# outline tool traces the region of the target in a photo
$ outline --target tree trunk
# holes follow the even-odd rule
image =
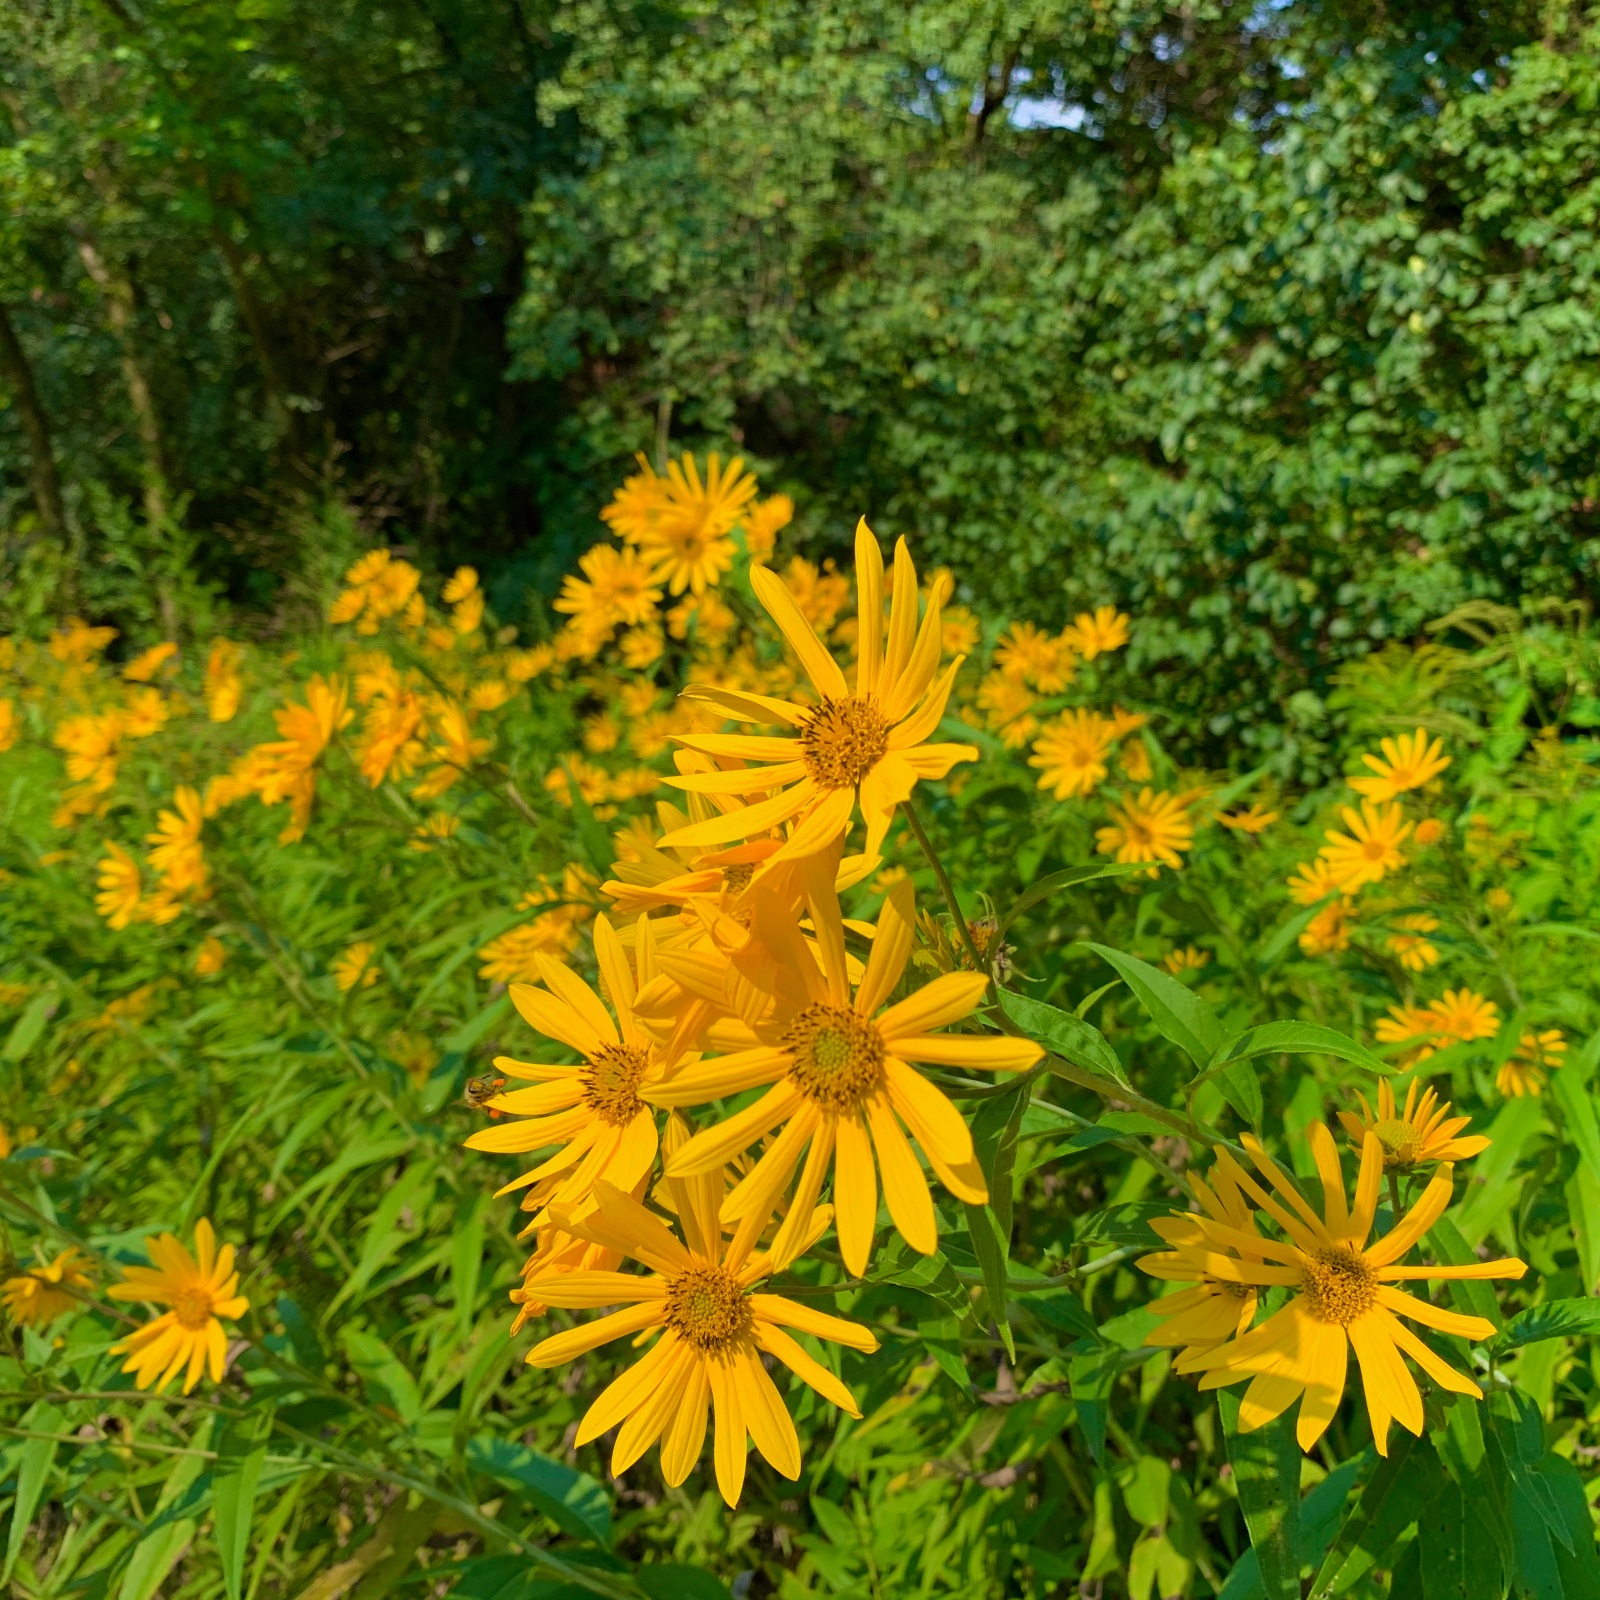
[[[13,393],[31,453],[29,478],[39,522],[46,535],[65,549],[66,531],[59,478],[54,457],[48,420],[41,404],[28,357],[16,335],[7,307],[0,301],[0,370]]]
[[[155,525],[165,520],[169,506],[169,478],[164,437],[152,390],[135,338],[135,295],[130,277],[108,264],[86,232],[78,232],[78,250],[86,270],[102,294],[108,323],[119,347],[121,366],[137,432],[147,457],[144,503],[147,520]]]

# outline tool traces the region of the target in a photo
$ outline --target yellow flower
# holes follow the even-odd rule
[[[493,748],[494,737],[476,734],[468,711],[458,701],[446,699],[432,706],[431,727],[434,742],[429,753],[437,765],[413,787],[413,797],[423,801],[436,799]]]
[[[211,1223],[203,1218],[196,1227],[194,1256],[170,1233],[146,1241],[146,1251],[154,1267],[128,1267],[122,1280],[108,1291],[113,1298],[170,1307],[154,1320],[109,1348],[111,1353],[129,1355],[121,1371],[134,1373],[137,1388],[162,1390],[180,1371],[184,1372],[183,1393],[190,1393],[206,1370],[214,1383],[221,1383],[225,1370],[228,1344],[221,1320],[235,1320],[249,1309],[249,1300],[238,1294],[238,1274],[234,1269],[234,1248],[230,1243],[217,1250]]]
[[[752,1021],[756,1046],[730,1055],[686,1064],[645,1094],[655,1104],[688,1107],[771,1084],[754,1104],[698,1134],[666,1164],[668,1177],[693,1177],[714,1171],[776,1129],[782,1130],[729,1197],[723,1211],[729,1221],[767,1214],[804,1155],[800,1184],[773,1249],[781,1255],[814,1207],[830,1165],[840,1251],[849,1272],[860,1277],[869,1263],[876,1224],[878,1168],[893,1224],[908,1244],[925,1255],[937,1250],[937,1219],[925,1177],[906,1135],[914,1136],[944,1186],[964,1202],[981,1205],[988,1193],[966,1123],[946,1097],[910,1063],[1005,1071],[1026,1070],[1044,1053],[1033,1041],[998,1035],[951,1035],[932,1032],[971,1014],[989,987],[984,974],[946,973],[879,1013],[900,982],[910,952],[915,921],[913,886],[907,881],[892,888],[880,913],[870,956],[852,998],[842,919],[833,885],[838,857],[833,853],[807,864],[805,888],[815,935],[814,955],[786,898],[756,890],[750,940],[734,959],[744,977],[773,1004]],[[668,952],[661,952],[662,967],[674,971]]]
[[[225,639],[218,639],[211,645],[204,676],[204,694],[209,719],[214,722],[228,722],[237,713],[242,693],[242,678],[240,669],[243,653],[240,645]]]
[[[1404,1065],[1425,1059],[1436,1052],[1438,1046],[1431,1042],[1440,1031],[1437,1017],[1426,1007],[1400,1005],[1388,1007],[1389,1015],[1376,1023],[1375,1038],[1381,1044],[1396,1044],[1423,1041],[1399,1058]]]
[[[98,864],[97,875],[99,890],[96,896],[96,910],[107,922],[111,929],[120,931],[136,919],[143,890],[139,865],[133,856],[114,841],[107,841],[107,853]]]
[[[624,1308],[543,1341],[526,1358],[534,1367],[557,1367],[612,1340],[661,1332],[644,1356],[603,1390],[579,1424],[576,1443],[587,1443],[620,1424],[610,1468],[617,1477],[660,1439],[662,1476],[670,1487],[681,1485],[700,1456],[711,1413],[715,1470],[720,1492],[731,1507],[742,1496],[748,1438],[781,1476],[798,1479],[802,1461],[799,1437],[762,1357],[779,1361],[826,1399],[855,1418],[861,1413],[847,1387],[793,1338],[791,1328],[871,1354],[878,1342],[867,1329],[758,1288],[759,1281],[787,1265],[788,1256],[752,1249],[767,1216],[751,1217],[725,1246],[717,1208],[724,1188],[720,1169],[694,1178],[665,1180],[684,1235],[681,1242],[659,1218],[608,1181],[597,1184],[597,1209],[585,1219],[565,1222],[575,1236],[642,1262],[648,1275],[582,1269],[541,1281],[538,1292],[552,1305],[579,1308],[619,1305]],[[808,1241],[827,1224],[825,1207],[803,1232]]]
[[[329,621],[335,624],[357,621],[357,632],[364,635],[376,634],[382,621],[399,614],[407,626],[421,626],[424,610],[418,589],[421,573],[409,563],[392,557],[388,550],[379,548],[369,552],[358,560],[345,575],[346,589],[334,600],[329,611]]]
[[[1067,636],[1049,636],[1029,621],[1014,622],[998,640],[995,657],[997,668],[1008,676],[1022,681],[1043,694],[1055,694],[1069,685],[1076,676],[1077,653]]]
[[[0,698],[0,754],[14,746],[20,730],[14,701],[9,698]]]
[[[365,714],[359,739],[353,743],[351,753],[361,774],[372,788],[378,788],[383,782],[407,777],[424,756],[424,750],[418,736],[422,728],[424,709],[420,695],[397,681],[385,687],[391,691],[371,697]]]
[[[621,638],[619,650],[623,665],[635,671],[643,671],[653,666],[665,652],[665,635],[658,622],[628,629]]]
[[[1567,1042],[1559,1029],[1523,1031],[1518,1048],[1497,1071],[1496,1088],[1502,1095],[1515,1098],[1541,1095],[1550,1069],[1558,1068],[1568,1047]]]
[[[1402,1356],[1409,1356],[1438,1385],[1455,1393],[1482,1398],[1478,1384],[1443,1361],[1399,1319],[1403,1317],[1446,1334],[1480,1340],[1493,1337],[1495,1326],[1485,1319],[1442,1309],[1397,1287],[1405,1281],[1520,1278],[1527,1269],[1521,1260],[1505,1259],[1460,1266],[1399,1265],[1442,1214],[1452,1198],[1451,1166],[1442,1166],[1417,1203],[1380,1238],[1368,1243],[1376,1217],[1383,1169],[1383,1145],[1370,1133],[1364,1137],[1353,1207],[1348,1207],[1337,1148],[1326,1126],[1317,1121],[1307,1132],[1323,1192],[1323,1215],[1319,1218],[1296,1187],[1249,1133],[1241,1141],[1275,1194],[1263,1189],[1219,1147],[1218,1157],[1250,1200],[1280,1226],[1288,1242],[1249,1237],[1212,1218],[1190,1214],[1182,1220],[1202,1241],[1177,1248],[1190,1256],[1196,1279],[1207,1273],[1243,1284],[1284,1286],[1291,1293],[1287,1303],[1259,1326],[1229,1342],[1183,1355],[1175,1366],[1182,1373],[1200,1372],[1202,1389],[1251,1380],[1238,1413],[1241,1433],[1266,1425],[1299,1399],[1297,1438],[1302,1450],[1311,1450],[1336,1414],[1345,1388],[1349,1351],[1355,1351],[1376,1449],[1387,1456],[1391,1420],[1420,1437],[1424,1419],[1422,1398]],[[1246,1244],[1267,1258],[1259,1266],[1225,1252]]]
[[[1123,773],[1130,782],[1143,785],[1149,781],[1153,774],[1153,763],[1146,743],[1137,740],[1131,742],[1119,752],[1119,764]]]
[[[1502,886],[1496,885],[1488,890],[1485,896],[1486,908],[1498,915],[1504,915],[1512,909],[1515,903],[1512,894]]]
[[[743,516],[746,548],[752,561],[767,561],[775,551],[776,534],[793,520],[794,504],[790,496],[779,493],[752,506]]]
[[[1111,808],[1112,824],[1096,829],[1097,853],[1114,855],[1119,862],[1160,862],[1175,870],[1182,867],[1181,851],[1189,850],[1193,841],[1193,822],[1180,796],[1144,788],[1137,797]]]
[[[469,566],[461,566],[441,589],[441,599],[453,608],[452,626],[459,635],[466,635],[475,631],[481,622],[485,602],[476,570]]]
[[[49,1263],[26,1268],[0,1284],[0,1299],[16,1326],[44,1327],[66,1312],[80,1305],[82,1296],[94,1288],[88,1260],[76,1247],[67,1247]]]
[[[1042,769],[1037,785],[1060,799],[1089,795],[1107,776],[1105,756],[1114,738],[1111,724],[1096,712],[1080,708],[1065,712],[1045,725],[1027,764]]]
[[[201,976],[211,976],[221,971],[227,962],[227,949],[223,942],[215,936],[208,936],[197,949],[194,960],[194,971]]]
[[[1100,654],[1116,650],[1125,644],[1129,637],[1129,617],[1119,614],[1114,606],[1101,606],[1093,613],[1080,613],[1061,636],[1085,661],[1093,660]]]
[[[87,664],[93,656],[98,655],[118,634],[118,630],[111,627],[91,627],[77,617],[69,617],[62,628],[53,632],[49,641],[49,649],[55,659],[65,664]]]
[[[440,811],[434,813],[414,829],[413,836],[407,845],[411,850],[425,853],[433,849],[438,842],[454,837],[459,830],[460,818],[452,813]]]
[[[507,652],[503,658],[505,674],[514,684],[524,684],[541,675],[552,665],[555,659],[555,648],[549,644],[543,644],[527,649],[520,649]]]
[[[288,799],[292,818],[278,838],[286,844],[302,838],[308,825],[315,796],[315,768],[335,734],[347,726],[355,715],[348,705],[348,688],[343,678],[313,675],[307,686],[305,705],[293,703],[273,713],[281,740],[258,746],[251,754],[258,764],[252,773],[261,803],[270,807]]]
[[[1341,808],[1341,815],[1350,832],[1349,836],[1330,829],[1324,834],[1328,842],[1318,853],[1343,892],[1352,893],[1366,885],[1378,882],[1388,873],[1403,867],[1405,859],[1399,847],[1411,830],[1411,825],[1403,821],[1399,806],[1382,807],[1364,800],[1359,812],[1349,807]]]
[[[612,501],[600,512],[601,518],[617,537],[630,544],[635,544],[650,532],[667,505],[667,481],[657,474],[641,452],[636,457],[641,471],[627,479],[614,493]]]
[[[1427,1009],[1435,1021],[1435,1030],[1447,1038],[1465,1042],[1494,1036],[1499,1031],[1500,1019],[1496,1004],[1471,990],[1463,987],[1431,1002]]]
[[[1146,1337],[1146,1344],[1167,1348],[1184,1345],[1186,1354],[1213,1347],[1248,1330],[1256,1314],[1259,1296],[1255,1285],[1201,1271],[1197,1286],[1162,1296],[1149,1304],[1149,1310],[1164,1321]],[[1218,1166],[1209,1185],[1195,1173],[1188,1174],[1188,1182],[1205,1213],[1240,1237],[1227,1245],[1225,1255],[1258,1266],[1264,1259],[1260,1251],[1242,1242],[1258,1234],[1254,1212],[1227,1168]],[[1152,1224],[1166,1243],[1188,1247],[1144,1255],[1135,1264],[1157,1279],[1191,1282],[1196,1278],[1193,1254],[1208,1243],[1187,1218],[1172,1216]]]
[[[594,546],[578,561],[587,581],[567,574],[560,595],[553,604],[554,609],[571,617],[574,625],[601,639],[618,623],[637,625],[647,622],[662,596],[650,565],[631,549],[621,551],[604,544]]]
[[[978,618],[969,609],[958,605],[942,610],[942,649],[945,655],[968,655],[981,643],[982,629]]]
[[[1219,814],[1217,820],[1222,826],[1233,831],[1258,835],[1279,818],[1279,813],[1253,803],[1237,812]]]
[[[1349,902],[1342,899],[1329,904],[1316,913],[1298,937],[1299,948],[1310,955],[1336,954],[1347,950],[1352,942],[1349,924]]]
[[[1443,822],[1434,817],[1427,817],[1418,822],[1415,829],[1414,838],[1416,844],[1422,848],[1427,848],[1437,843],[1444,835],[1446,830]]]
[[[200,838],[204,818],[200,795],[191,786],[179,785],[174,794],[175,809],[159,812],[157,829],[146,836],[151,847],[148,855],[149,863],[163,878],[163,890],[172,895],[203,894],[207,887],[208,871]]]
[[[1039,728],[1038,720],[1030,713],[1038,698],[1021,678],[1002,672],[990,672],[980,683],[976,695],[977,704],[986,714],[986,724],[991,730],[999,731],[1007,748],[1016,748],[1025,743]]]
[[[170,640],[150,647],[141,653],[123,667],[122,676],[127,682],[150,683],[164,664],[178,652],[178,645]]]
[[[1210,953],[1192,945],[1172,949],[1162,959],[1162,965],[1170,974],[1177,975],[1186,971],[1196,971],[1207,965],[1211,958]]]
[[[1366,752],[1361,759],[1374,775],[1347,778],[1349,786],[1369,801],[1376,803],[1392,800],[1402,793],[1422,786],[1443,771],[1450,763],[1450,758],[1442,754],[1442,741],[1436,739],[1430,744],[1426,731],[1419,727],[1414,734],[1382,739],[1381,744],[1382,758]]]
[[[671,595],[680,595],[687,589],[697,596],[716,584],[733,563],[734,547],[729,534],[756,493],[756,479],[743,471],[743,460],[735,457],[724,470],[716,453],[708,457],[706,477],[702,480],[692,454],[669,463],[663,503],[633,534],[624,535],[654,567],[657,580],[665,582]]]
[[[1427,913],[1415,913],[1398,918],[1396,926],[1404,931],[1391,936],[1386,942],[1386,948],[1395,955],[1405,970],[1416,972],[1437,964],[1440,958],[1437,946],[1422,935],[1438,930],[1440,924],[1439,919]]]
[[[1434,1090],[1421,1091],[1416,1079],[1409,1085],[1403,1111],[1398,1111],[1391,1083],[1380,1079],[1377,1091],[1377,1112],[1375,1117],[1363,1096],[1359,1096],[1362,1113],[1338,1112],[1340,1122],[1359,1150],[1368,1132],[1376,1138],[1381,1148],[1384,1170],[1408,1170],[1424,1163],[1454,1162],[1474,1157],[1489,1146],[1490,1140],[1483,1136],[1457,1137],[1471,1120],[1466,1116],[1448,1119],[1449,1102],[1439,1103]]]
[[[942,719],[959,660],[938,676],[941,630],[937,597],[931,597],[918,630],[916,572],[903,539],[897,543],[895,589],[886,639],[882,633],[883,566],[878,544],[863,520],[856,531],[856,562],[861,630],[854,692],[783,583],[766,567],[753,567],[749,580],[821,697],[814,709],[730,688],[691,685],[684,698],[744,721],[785,725],[794,736],[679,735],[678,743],[714,758],[733,757],[753,764],[742,770],[670,776],[665,782],[693,793],[720,795],[772,794],[754,805],[679,829],[662,840],[666,846],[715,847],[794,823],[783,854],[794,859],[826,849],[847,832],[857,800],[867,827],[866,854],[878,855],[898,802],[909,797],[919,779],[945,777],[956,762],[977,759],[971,745],[926,743]]]
[[[164,726],[170,715],[170,705],[157,688],[149,687],[128,691],[122,722],[123,737],[135,739],[148,737]]]
[[[377,947],[372,940],[359,940],[347,947],[329,966],[339,991],[346,993],[357,986],[370,987],[378,980],[379,970],[375,962]]]
[[[53,735],[53,743],[67,754],[66,767],[68,776],[98,793],[110,788],[117,775],[119,746],[124,730],[123,713],[112,710],[101,713],[87,713],[69,718],[62,722]]]
[[[783,581],[802,617],[820,635],[832,628],[839,612],[850,598],[850,581],[837,572],[831,559],[825,562],[822,570],[802,557],[793,557],[783,570]]]
[[[1290,898],[1302,906],[1314,905],[1332,893],[1344,893],[1344,886],[1334,875],[1327,862],[1320,858],[1310,863],[1301,863],[1287,881]]]
[[[670,1071],[682,1050],[676,1039],[663,1044],[645,1032],[634,999],[655,974],[656,948],[648,923],[641,919],[631,963],[609,920],[596,917],[593,947],[603,986],[616,1014],[568,967],[541,953],[535,960],[544,989],[518,983],[510,987],[511,1002],[536,1032],[581,1055],[578,1063],[543,1064],[496,1057],[496,1071],[536,1086],[516,1089],[487,1101],[490,1112],[513,1118],[475,1132],[465,1141],[468,1148],[504,1154],[560,1149],[505,1186],[499,1193],[532,1186],[523,1208],[535,1213],[528,1232],[546,1224],[545,1208],[554,1203],[584,1216],[592,1205],[597,1178],[629,1191],[652,1169],[658,1149],[655,1113],[645,1097]]]

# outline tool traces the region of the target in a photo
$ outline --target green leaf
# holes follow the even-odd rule
[[[1459,1310],[1487,1319],[1498,1330],[1503,1320],[1491,1283],[1483,1280],[1458,1279],[1449,1281],[1448,1289]],[[1474,1265],[1478,1258],[1448,1217],[1442,1217],[1432,1225],[1427,1237],[1441,1261],[1449,1265]]]
[[[379,1404],[387,1403],[404,1423],[415,1423],[421,1411],[421,1400],[416,1380],[387,1344],[375,1335],[360,1329],[346,1328],[343,1333],[343,1342],[352,1366],[373,1393],[374,1401]]]
[[[1219,1391],[1219,1405],[1229,1460],[1234,1472],[1240,1506],[1256,1556],[1262,1591],[1267,1600],[1300,1600],[1299,1563],[1300,1451],[1294,1437],[1293,1421],[1287,1414],[1248,1434],[1238,1432],[1239,1398],[1228,1390]]]
[[[298,1304],[289,1295],[281,1295],[277,1302],[277,1313],[284,1326],[295,1362],[305,1370],[320,1376],[327,1363],[327,1357],[316,1334]]]
[[[1508,1099],[1487,1129],[1482,1130],[1492,1142],[1469,1168],[1464,1200],[1454,1218],[1462,1237],[1474,1247],[1482,1241],[1503,1211],[1514,1203],[1520,1175],[1516,1165],[1528,1141],[1540,1127],[1544,1115],[1539,1098],[1530,1096]]]
[[[1349,1591],[1373,1567],[1392,1563],[1394,1541],[1416,1517],[1416,1500],[1405,1471],[1416,1440],[1408,1431],[1391,1429],[1388,1456],[1381,1457],[1356,1506],[1339,1530],[1338,1538],[1323,1561],[1312,1584],[1312,1600],[1330,1600]]]
[[[636,1569],[635,1576],[639,1586],[651,1600],[732,1600],[729,1589],[714,1576],[698,1568],[669,1563],[665,1564],[645,1564]]]
[[[986,1177],[990,1197],[987,1205],[964,1205],[967,1233],[984,1280],[991,1315],[1010,1358],[1015,1361],[1015,1349],[1007,1312],[1007,1285],[1012,1214],[1012,1175],[1018,1134],[1030,1097],[1030,1085],[1021,1081],[1005,1092],[982,1102],[972,1124],[975,1156]]]
[[[1318,1054],[1360,1065],[1377,1074],[1386,1075],[1394,1070],[1393,1066],[1341,1032],[1318,1024],[1296,1021],[1277,1021],[1247,1029],[1227,1042],[1208,1064],[1208,1072],[1228,1063],[1271,1054]]]
[[[612,1505],[605,1491],[595,1479],[525,1445],[487,1435],[477,1435],[467,1444],[466,1457],[469,1467],[516,1489],[568,1535],[608,1547],[611,1535]]]
[[[1569,1072],[1555,1071],[1550,1080],[1551,1096],[1563,1111],[1567,1130],[1583,1161],[1595,1177],[1600,1178],[1600,1121],[1597,1117],[1594,1101],[1580,1074]]]
[[[963,1203],[966,1232],[982,1274],[990,1312],[1009,1357],[1015,1362],[1015,1348],[1007,1314],[1007,1282],[1009,1255],[1009,1240],[1002,1232],[993,1208],[989,1205],[976,1206]]]
[[[188,1547],[197,1526],[194,1521],[186,1519],[165,1524],[142,1539],[134,1548],[117,1593],[117,1600],[149,1600]]]
[[[388,1189],[370,1216],[359,1258],[324,1311],[320,1321],[325,1328],[337,1309],[349,1299],[359,1303],[367,1285],[379,1269],[397,1252],[409,1237],[397,1227],[400,1214],[416,1200],[416,1210],[424,1212],[432,1196],[438,1166],[433,1161],[416,1161]]]
[[[1053,894],[1078,885],[1102,879],[1121,877],[1146,870],[1142,865],[1128,863],[1082,864],[1049,874],[1024,890],[1001,919],[1000,932],[1001,937],[1018,917]]]
[[[1202,1070],[1223,1044],[1225,1036],[1222,1026],[1212,1009],[1190,990],[1166,973],[1133,956],[1091,941],[1085,941],[1085,946],[1106,960],[1124,979],[1163,1036],[1179,1047]]]
[[[15,1063],[24,1060],[41,1035],[47,1022],[56,1009],[58,997],[54,989],[46,989],[32,998],[11,1029],[3,1051],[3,1058],[8,1062]]]
[[[1322,900],[1301,910],[1281,924],[1262,948],[1257,961],[1263,973],[1277,965],[1295,944],[1299,937],[1333,896],[1331,895]]]
[[[219,1445],[212,1488],[216,1540],[228,1600],[241,1600],[244,1567],[248,1552],[250,1528],[259,1481],[266,1454],[265,1437],[270,1428],[270,1419],[260,1415],[229,1426]]]
[[[1600,1298],[1567,1298],[1546,1302],[1524,1310],[1507,1321],[1496,1337],[1497,1348],[1510,1349],[1552,1338],[1572,1336],[1584,1337],[1600,1332]]]
[[[18,1462],[15,1492],[4,1567],[0,1574],[0,1583],[9,1581],[42,1494],[58,1448],[56,1439],[30,1438],[22,1443],[17,1456]],[[23,1416],[20,1425],[26,1430],[37,1433],[59,1433],[65,1424],[62,1413],[47,1402],[36,1402]]]
[[[998,995],[999,1004],[1011,1021],[1027,1035],[1067,1062],[1117,1087],[1128,1089],[1132,1087],[1120,1060],[1100,1031],[1079,1017],[1043,1002],[1002,989]]]

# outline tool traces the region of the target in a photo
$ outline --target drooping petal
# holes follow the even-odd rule
[[[794,1339],[776,1325],[758,1322],[753,1332],[758,1346],[786,1365],[791,1371],[833,1404],[853,1417],[859,1418],[861,1413],[848,1388],[830,1371],[806,1352]]]
[[[574,1442],[579,1448],[606,1433],[659,1388],[664,1370],[672,1364],[681,1343],[680,1334],[669,1328],[639,1361],[619,1374],[594,1401],[580,1423]]]
[[[755,1446],[774,1469],[790,1480],[798,1479],[801,1465],[801,1450],[796,1430],[782,1399],[754,1350],[736,1348],[732,1355],[733,1374],[745,1422]]]
[[[604,1344],[661,1323],[664,1315],[662,1301],[658,1300],[634,1305],[552,1336],[532,1348],[525,1359],[528,1364],[541,1369],[563,1365]],[[540,1281],[540,1298],[548,1304],[570,1306],[576,1303],[570,1298],[555,1300],[546,1291],[555,1286],[566,1287],[562,1276]]]
[[[613,1447],[611,1470],[614,1476],[620,1476],[657,1440],[674,1416],[681,1396],[687,1387],[691,1368],[699,1361],[698,1352],[686,1344],[679,1343],[661,1372],[658,1386],[647,1393],[622,1424]]]
[[[877,1191],[876,1170],[865,1124],[859,1114],[843,1114],[837,1119],[834,1182],[835,1221],[840,1251],[848,1271],[857,1278],[865,1273],[871,1254],[877,1214]]]
[[[729,1507],[736,1506],[741,1496],[747,1461],[747,1431],[732,1364],[726,1356],[718,1355],[707,1359],[706,1368],[711,1391],[714,1423],[714,1463],[719,1490]]]
[[[691,1363],[686,1376],[685,1387],[678,1401],[677,1409],[666,1430],[661,1449],[661,1466],[663,1477],[668,1486],[675,1488],[682,1484],[697,1461],[704,1441],[710,1392],[710,1385],[706,1358],[702,1358]]]
[[[932,1200],[922,1169],[885,1095],[879,1094],[866,1101],[866,1111],[882,1179],[884,1194],[894,1225],[908,1244],[924,1255],[932,1255],[938,1248],[938,1229]]]
[[[891,1043],[901,1036],[925,1034],[965,1017],[975,1008],[987,990],[989,981],[985,975],[974,973],[948,973],[934,979],[915,993],[891,1007],[878,1020],[878,1026],[886,1042]]]

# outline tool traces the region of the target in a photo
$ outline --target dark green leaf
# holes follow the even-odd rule
[[[1132,1087],[1120,1060],[1100,1031],[1079,1017],[1037,1000],[1007,991],[1000,991],[998,997],[1002,1010],[1020,1030],[1069,1063],[1115,1086],[1128,1090]]]
[[[1509,1349],[1547,1339],[1567,1336],[1584,1337],[1600,1333],[1600,1298],[1567,1298],[1545,1302],[1522,1311],[1507,1321],[1497,1336],[1497,1346]]]
[[[1226,1038],[1221,1024],[1209,1006],[1172,976],[1128,954],[1088,940],[1084,945],[1111,964],[1132,990],[1162,1035],[1181,1048],[1202,1071]]]
[[[1256,1556],[1262,1591],[1267,1600],[1300,1600],[1299,1563],[1300,1451],[1294,1437],[1292,1417],[1284,1414],[1265,1426],[1245,1435],[1238,1431],[1239,1399],[1232,1391],[1221,1390],[1218,1397],[1229,1460],[1233,1468],[1241,1508]]]
[[[478,1434],[467,1445],[466,1458],[471,1468],[514,1488],[567,1533],[577,1538],[609,1545],[613,1509],[605,1490],[593,1478],[520,1443]]]

